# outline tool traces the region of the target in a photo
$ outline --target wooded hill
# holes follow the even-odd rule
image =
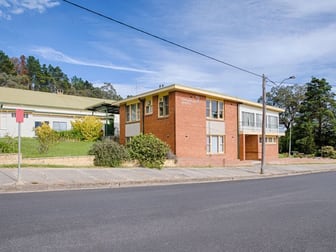
[[[111,83],[104,83],[104,85],[100,87],[94,87],[92,83],[74,75],[70,80],[68,77],[59,66],[56,66],[41,64],[38,59],[33,56],[29,56],[21,55],[19,58],[15,57],[10,57],[0,50],[0,86],[46,92],[55,92],[58,90],[62,90],[64,94],[97,98],[118,100],[123,99],[116,91]]]

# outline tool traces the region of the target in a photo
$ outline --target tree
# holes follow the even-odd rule
[[[5,73],[9,75],[14,75],[16,74],[15,67],[13,63],[7,55],[2,51],[0,51],[0,73]]]
[[[40,88],[42,74],[41,67],[39,60],[32,56],[29,56],[27,60],[27,65],[28,73],[29,79],[30,77],[29,89],[35,90],[39,90]]]
[[[303,101],[305,97],[305,91],[306,87],[302,85],[294,84],[296,85],[284,86],[278,86],[272,87],[271,91],[266,94],[266,102],[268,105],[275,106],[281,108],[285,110],[284,112],[280,113],[279,119],[280,123],[286,127],[287,131],[293,123],[299,111]]]
[[[300,112],[296,126],[296,143],[300,145],[304,142],[308,135],[310,134],[316,147],[310,150],[310,152],[320,150],[322,146],[330,145],[331,146],[335,146],[336,129],[336,118],[335,114],[336,110],[336,104],[334,99],[335,95],[332,91],[332,87],[324,78],[320,79],[313,77],[311,82],[307,83],[306,86],[305,98],[300,108]],[[301,146],[300,151],[306,151]]]
[[[284,85],[277,86],[273,86],[270,91],[266,93],[266,104],[284,109],[284,112],[280,113],[279,118],[279,123],[285,126],[286,130],[286,136],[280,138],[279,145],[280,152],[287,152],[289,145],[289,141],[291,141],[290,132],[291,128],[295,122],[295,119],[297,116],[303,101],[305,97],[305,93],[306,85],[300,85],[294,84],[296,85],[290,85],[282,86]],[[259,98],[258,102],[262,102],[262,98]]]
[[[14,57],[10,58],[2,51],[0,51],[0,86],[5,86],[15,88],[35,90],[36,91],[50,92],[54,93],[58,90],[62,90],[64,94],[81,96],[108,99],[120,100],[121,98],[116,92],[116,91],[111,83],[106,83],[101,87],[96,87],[88,81],[75,76],[69,81],[68,77],[59,66],[54,67],[50,63],[48,66],[45,64],[41,65],[38,59],[33,56],[28,56],[28,58],[21,54],[20,58]]]
[[[63,90],[64,93],[68,93],[68,91],[70,88],[70,83],[68,78],[66,74],[64,73],[63,72],[59,66],[54,67],[51,65],[49,65],[48,68],[48,74],[50,77],[50,88],[51,92],[55,92],[57,90]]]
[[[24,55],[21,55],[19,59],[15,57],[11,58],[11,62],[14,64],[15,70],[18,75],[26,75],[28,74],[28,70],[26,64],[26,59]]]
[[[100,87],[101,92],[102,90],[103,96],[100,98],[116,100],[120,100],[123,98],[119,95],[118,95],[115,89],[111,83],[104,83],[104,85]]]
[[[20,58],[19,73],[21,75],[27,75],[28,73],[26,58],[24,55],[21,55]]]

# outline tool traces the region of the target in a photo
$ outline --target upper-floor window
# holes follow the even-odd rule
[[[255,125],[254,113],[248,112],[242,112],[242,126],[247,126],[254,127]]]
[[[224,105],[223,101],[220,101],[207,99],[206,102],[206,116],[207,118],[218,119],[223,119],[224,115]]]
[[[145,114],[152,114],[153,110],[152,99],[150,98],[146,98],[145,103]]]
[[[159,97],[159,115],[160,117],[169,115],[169,96],[167,95],[165,96],[163,96]]]
[[[135,104],[126,105],[126,121],[129,122],[139,121],[140,119],[140,110],[139,103],[133,103]]]
[[[261,128],[262,126],[262,114],[257,113],[256,116],[256,127]]]
[[[278,129],[279,125],[278,117],[277,116],[273,116],[269,115],[268,117],[267,115],[266,127],[272,129]]]

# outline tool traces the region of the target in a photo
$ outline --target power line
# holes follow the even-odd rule
[[[214,61],[221,63],[228,66],[244,72],[262,78],[263,76],[259,74],[237,66],[221,60],[198,51],[182,45],[154,34],[141,29],[123,22],[93,10],[83,6],[77,4],[67,0],[62,0],[65,2],[76,7],[96,15],[114,22],[147,35],[162,41],[180,48],[207,58]]]

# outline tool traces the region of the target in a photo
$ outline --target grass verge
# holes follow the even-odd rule
[[[39,145],[37,139],[33,138],[22,138],[21,145],[22,158],[30,158],[49,157],[72,156],[81,156],[88,155],[89,150],[93,144],[93,142],[73,142],[67,141],[56,143],[51,145],[47,153],[39,153],[38,149]]]

